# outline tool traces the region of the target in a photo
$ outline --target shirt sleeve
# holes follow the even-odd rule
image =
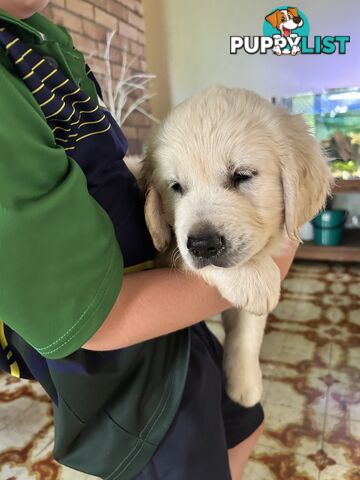
[[[112,224],[107,214],[88,193],[86,179],[80,168],[55,142],[52,132],[35,100],[22,82],[6,68],[0,65],[0,319],[45,357],[54,359],[66,356],[78,349],[95,333],[109,313],[121,288],[123,265],[122,255],[115,237]]]

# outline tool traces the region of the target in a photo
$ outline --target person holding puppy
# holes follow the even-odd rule
[[[38,13],[49,0],[0,0],[0,76],[2,121],[0,125],[0,214],[1,218],[0,241],[0,367],[14,376],[38,380],[52,399],[54,410],[55,435],[54,456],[60,463],[89,474],[112,480],[168,478],[174,480],[197,479],[212,480],[240,479],[244,465],[263,429],[263,412],[260,405],[246,409],[232,402],[225,393],[222,369],[222,348],[201,320],[230,307],[217,291],[198,277],[169,269],[143,270],[154,255],[154,249],[145,224],[142,199],[134,178],[122,160],[127,148],[126,139],[112,117],[100,104],[101,90],[81,53],[76,50],[68,33]],[[283,279],[289,268],[296,249],[294,244],[285,256],[275,259]]]

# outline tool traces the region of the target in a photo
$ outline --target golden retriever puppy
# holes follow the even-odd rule
[[[222,295],[233,304],[234,308],[222,313],[226,333],[224,361],[228,392],[232,399],[247,407],[259,402],[262,392],[262,379],[259,362],[259,354],[267,315],[278,303],[280,291],[280,273],[270,255],[278,255],[289,239],[299,240],[299,228],[322,208],[331,185],[331,175],[318,143],[310,133],[302,117],[292,115],[248,90],[212,87],[183,102],[168,115],[154,139],[144,163],[142,173],[146,191],[145,216],[156,248],[161,252],[169,250],[173,233],[182,259],[182,267],[202,276],[207,282],[217,287]]]

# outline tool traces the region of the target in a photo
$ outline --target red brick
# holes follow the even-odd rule
[[[104,99],[104,103],[107,104],[107,99],[105,99],[106,95],[106,90],[105,77],[104,75],[100,73],[96,73],[96,78],[102,90]]]
[[[131,42],[130,47],[131,45],[131,53],[138,57],[145,58],[145,47],[135,42]]]
[[[140,59],[139,62],[140,64],[139,68],[141,71],[146,72],[148,69],[148,65],[146,60],[144,60]]]
[[[128,20],[128,16],[129,12],[127,8],[113,0],[106,0],[106,6],[105,10],[109,13],[112,14],[118,18],[124,20],[126,23]]]
[[[128,20],[130,24],[137,28],[138,30],[143,31],[145,30],[145,22],[144,18],[137,15],[131,12],[129,12],[128,16]]]
[[[143,17],[144,15],[144,7],[142,1],[136,1],[134,4],[134,8],[135,12],[139,14],[139,15]]]
[[[117,30],[118,25],[117,22],[117,18],[113,15],[111,15],[100,9],[96,7],[95,8],[95,21],[105,26],[107,29],[112,30]]]
[[[126,49],[122,48],[125,44],[121,44],[121,47],[119,48],[114,40],[115,40],[115,36],[114,35],[111,45],[110,51],[110,55],[111,61],[117,62],[118,63],[122,63],[123,56]],[[105,51],[107,47],[105,43],[97,43],[97,47],[98,57],[103,58],[105,54]],[[121,41],[124,42],[124,41],[121,37]]]
[[[112,74],[113,78],[118,79],[120,78],[121,70],[121,65],[112,64]]]
[[[128,75],[131,74],[131,75],[140,70],[140,67],[139,60],[135,57],[131,55],[127,54],[127,66],[129,66],[130,64],[131,63],[131,67],[130,69],[128,68]],[[124,61],[123,52],[121,52],[121,59],[118,63],[114,65],[115,70],[115,74],[118,78],[120,74],[120,70],[122,66]],[[134,59],[134,62],[132,63],[133,58]]]
[[[83,35],[78,34],[73,32],[72,36],[74,43],[75,47],[80,51],[85,54],[91,55],[97,55],[98,53],[97,43],[94,40],[87,38]]]
[[[86,0],[90,3],[100,8],[105,9],[106,0]]]
[[[125,37],[133,40],[137,40],[138,36],[138,33],[136,29],[132,26],[120,20],[119,23],[119,33]]]
[[[113,46],[124,51],[130,51],[130,44],[129,40],[125,37],[117,33],[118,34],[114,35],[112,42],[112,46]]]
[[[66,27],[67,28],[72,31],[82,33],[83,29],[82,27],[82,23],[81,19],[77,16],[67,11],[54,6],[52,8],[52,18],[54,22]]]
[[[105,53],[106,45],[105,43],[97,43],[97,47],[98,57],[103,58]]]
[[[135,10],[135,0],[117,0],[117,1],[129,9],[134,10]]]
[[[143,32],[138,32],[138,40],[137,40],[141,45],[145,45],[146,43],[145,33]]]
[[[93,57],[89,59],[88,62],[91,68],[95,73],[99,73],[105,75],[106,73],[106,69],[104,60],[97,57]]]
[[[106,42],[106,36],[108,31],[103,26],[95,24],[94,22],[91,22],[87,20],[83,19],[82,24],[83,22],[83,30],[87,37],[89,37],[99,42]]]
[[[90,19],[94,19],[94,9],[93,5],[92,5],[87,2],[83,0],[66,0],[66,5],[67,9],[77,14],[77,15],[85,17]]]

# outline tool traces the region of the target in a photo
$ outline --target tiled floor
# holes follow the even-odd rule
[[[283,292],[280,304],[270,317],[262,350],[262,365],[264,376],[264,406],[266,414],[266,429],[246,469],[244,480],[360,480],[360,267],[349,267],[338,265],[296,263],[283,284]],[[53,435],[50,405],[46,396],[36,383],[21,381],[2,375],[0,379],[0,480],[88,480],[92,478],[61,467],[51,458]],[[222,336],[220,325],[212,323],[212,327]]]
[[[266,417],[266,429],[246,469],[244,480],[360,480],[360,267],[307,263],[296,263],[284,283],[281,302],[270,317],[261,355],[264,378],[264,406]]]

